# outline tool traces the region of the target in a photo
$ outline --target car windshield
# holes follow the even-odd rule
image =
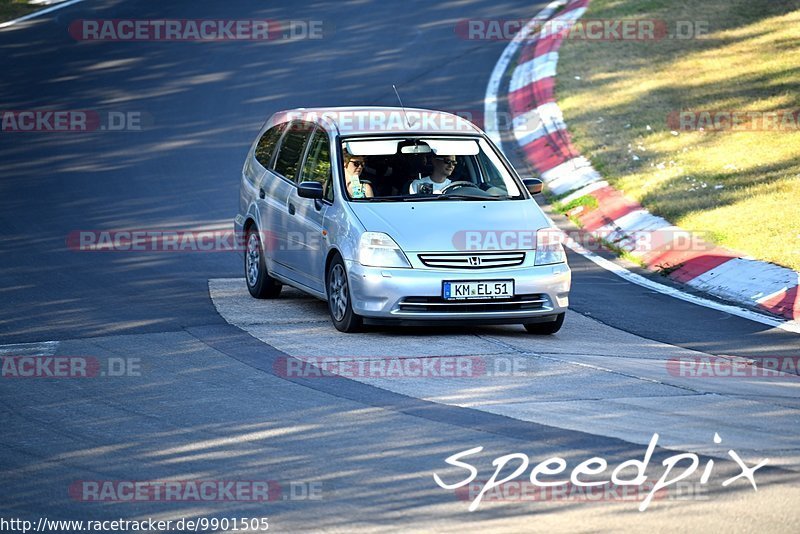
[[[344,139],[342,143],[344,188],[350,200],[368,202],[396,202],[450,200],[456,201],[525,199],[521,188],[489,143],[485,139],[476,137],[440,137],[410,136],[406,137],[356,138]]]

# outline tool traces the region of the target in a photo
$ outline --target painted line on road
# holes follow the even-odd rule
[[[59,341],[44,341],[42,342],[28,343],[8,344],[0,345],[0,356],[50,356],[54,355],[59,345]]]
[[[68,0],[66,2],[52,6],[6,22],[0,23],[0,29],[6,28],[25,21],[47,14],[52,12],[84,1],[85,0]]]
[[[454,328],[443,331],[408,330],[374,329],[353,337],[332,328],[325,303],[288,287],[281,299],[263,301],[250,297],[243,279],[209,279],[209,295],[221,317],[282,357],[261,370],[320,391],[340,393],[338,382],[358,390],[353,381],[369,387],[362,392],[383,402],[381,392],[469,411],[456,415],[473,417],[477,412],[646,445],[656,428],[663,436],[663,445],[674,450],[690,450],[707,441],[710,426],[754,454],[766,450],[781,451],[780,465],[800,465],[800,448],[793,430],[798,408],[795,401],[799,385],[796,375],[783,375],[764,380],[719,380],[670,373],[672,362],[722,358],[629,334],[569,310],[563,333],[548,339],[535,339],[516,327],[487,327],[479,331]],[[403,374],[402,365],[389,372],[389,367],[368,367],[378,371],[354,372],[329,366],[327,379],[306,369],[321,362],[359,362],[424,360],[439,361],[462,357],[477,358],[485,372],[433,379],[435,375]],[[687,423],[685,412],[670,415],[671,405],[685,411],[695,410],[698,416]],[[288,357],[305,363],[289,372]],[[657,417],[657,424],[641,419],[642,412]],[[710,456],[723,455],[720,451],[708,450]],[[317,319],[317,324],[307,324],[308,319]]]
[[[555,362],[578,366],[595,371],[619,375],[625,377],[670,387],[674,387],[685,390],[694,394],[702,394],[701,391],[683,386],[677,385],[653,378],[605,366],[596,365],[596,364],[572,360],[569,356],[562,355],[556,356],[521,349],[511,344],[489,336],[478,335],[478,337],[487,341],[503,347],[508,350],[521,354]]]
[[[784,321],[770,317],[748,309],[733,305],[720,303],[699,296],[684,292],[678,289],[655,282],[643,276],[632,272],[627,269],[588,250],[571,239],[567,239],[565,245],[572,250],[590,260],[600,267],[626,280],[656,292],[698,305],[713,309],[790,332],[800,334],[800,324],[795,321]]]
[[[282,376],[275,371],[275,363],[280,358],[295,358],[290,354],[256,337],[252,331],[236,325],[221,313],[227,324],[186,328],[188,332],[211,348],[252,368],[306,388],[338,398],[385,410],[434,422],[464,428],[469,430],[502,436],[517,440],[545,443],[549,441],[558,441],[566,450],[584,447],[605,451],[605,457],[623,454],[630,450],[637,450],[641,444],[615,438],[609,438],[578,430],[566,430],[558,426],[544,425],[522,419],[517,419],[483,410],[430,401],[345,377],[338,377],[322,380],[299,376]],[[669,448],[662,441],[656,454],[661,456]],[[210,286],[219,281],[210,279]],[[259,303],[254,298],[250,305]]]

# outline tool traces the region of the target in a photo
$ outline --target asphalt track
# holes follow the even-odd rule
[[[796,529],[796,478],[792,466],[759,473],[759,493],[744,484],[713,493],[708,501],[666,502],[639,515],[635,503],[493,503],[470,515],[466,503],[432,483],[433,471],[458,477],[461,471],[444,469],[446,456],[482,444],[486,449],[479,457],[482,479],[491,475],[490,459],[519,450],[539,460],[556,455],[572,460],[604,455],[611,464],[643,454],[643,446],[605,435],[591,425],[578,431],[430,401],[349,380],[323,382],[288,380],[275,374],[269,358],[285,353],[232,327],[217,311],[209,295],[208,280],[240,278],[242,264],[235,253],[189,253],[77,252],[66,248],[66,236],[76,230],[229,228],[235,211],[241,161],[260,124],[272,111],[295,107],[396,103],[390,84],[397,84],[406,105],[472,112],[482,109],[487,78],[506,43],[462,40],[453,29],[459,19],[530,18],[542,3],[491,3],[353,2],[286,6],[267,2],[83,2],[0,33],[0,109],[74,109],[135,111],[151,121],[141,132],[0,134],[0,276],[0,340],[4,354],[43,353],[140,358],[143,376],[89,380],[2,380],[2,516],[74,519],[161,516],[269,516],[274,530],[461,530],[466,526],[519,532],[532,527],[565,530],[641,529],[653,525]],[[603,330],[603,355],[630,354],[627,335],[704,353],[749,356],[800,356],[800,343],[796,335],[654,293],[624,281],[573,254],[572,309]],[[321,20],[324,39],[205,43],[146,42],[142,43],[77,42],[66,32],[70,22],[84,18],[191,18]],[[67,488],[77,480],[197,479],[321,481],[323,499],[258,503],[86,503],[67,496]],[[391,336],[396,347],[416,349],[411,334],[389,328],[341,342],[356,345],[375,335]],[[478,334],[451,329],[438,333],[442,344]],[[310,343],[314,338],[300,322],[293,335]],[[779,416],[797,418],[796,408],[782,406]]]

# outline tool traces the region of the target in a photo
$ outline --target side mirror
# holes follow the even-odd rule
[[[312,181],[301,182],[298,186],[298,196],[303,198],[316,199],[322,199],[324,194],[322,184],[318,182]]]
[[[527,189],[529,193],[533,195],[541,193],[543,188],[543,181],[538,178],[524,178],[523,183]]]

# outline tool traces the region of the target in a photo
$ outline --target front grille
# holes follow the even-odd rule
[[[529,294],[527,295],[518,295],[509,299],[486,299],[462,301],[452,301],[439,297],[407,297],[398,304],[400,310],[405,312],[428,313],[470,313],[503,312],[536,310],[548,307],[549,301],[545,294]]]
[[[428,267],[462,269],[485,269],[505,267],[511,267],[521,265],[525,259],[525,252],[514,251],[508,252],[501,251],[493,252],[483,252],[430,253],[424,254],[418,254],[420,261]]]

